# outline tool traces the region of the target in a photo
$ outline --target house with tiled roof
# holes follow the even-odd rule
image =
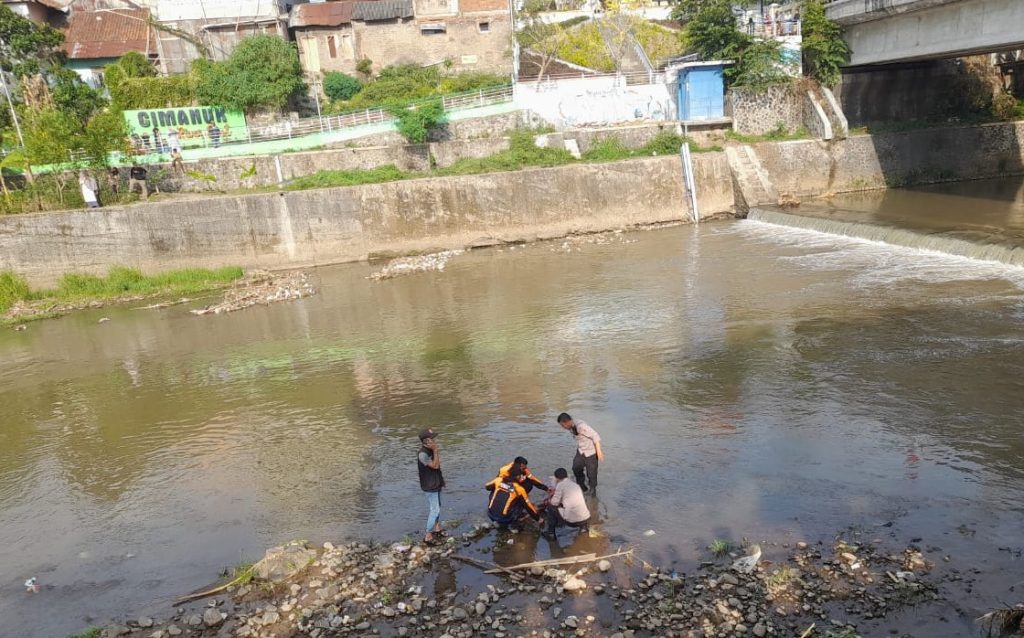
[[[151,15],[148,9],[115,9],[83,10],[73,9],[65,34],[64,49],[67,56],[67,66],[76,72],[87,83],[95,87],[101,84],[104,67],[114,62],[125,53],[135,51],[154,61],[158,60],[156,34],[151,24]]]
[[[410,63],[421,65],[450,64],[455,71],[472,70],[506,72],[511,69],[512,23],[509,2],[505,0],[337,0],[328,2],[296,4],[290,8],[288,26],[298,46],[302,65],[307,75],[317,78],[322,72],[339,71],[354,74],[360,60],[369,59],[376,70],[391,65]]]

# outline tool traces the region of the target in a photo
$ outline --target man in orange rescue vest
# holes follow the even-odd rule
[[[488,515],[491,520],[503,527],[512,526],[527,515],[539,521],[539,511],[529,499],[526,489],[520,483],[523,471],[514,463],[506,478],[498,477],[487,484],[486,488],[490,490],[491,494],[488,505]]]
[[[510,473],[514,467],[518,467],[521,472],[520,478],[518,482],[523,486],[528,494],[535,487],[547,492],[550,488],[529,472],[527,459],[521,456],[517,456],[513,462],[500,468],[498,475],[498,479],[508,479]]]

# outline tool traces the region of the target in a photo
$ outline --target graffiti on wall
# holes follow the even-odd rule
[[[577,81],[570,83],[549,82],[525,87],[516,94],[523,108],[531,110],[557,126],[570,127],[604,125],[636,121],[662,121],[672,119],[675,111],[667,86],[663,84],[653,84],[626,86],[605,82],[588,86]]]

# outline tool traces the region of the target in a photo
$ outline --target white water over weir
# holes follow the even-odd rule
[[[834,235],[878,242],[886,244],[959,256],[977,260],[998,262],[1024,268],[1024,246],[1005,245],[994,243],[975,242],[963,239],[908,229],[876,224],[837,220],[813,216],[807,216],[760,208],[751,208],[747,219],[788,227]]]

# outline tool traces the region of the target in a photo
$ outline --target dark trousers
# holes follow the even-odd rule
[[[545,511],[546,519],[546,526],[544,533],[548,536],[554,537],[557,527],[569,527],[587,529],[589,521],[584,521],[576,523],[572,523],[565,520],[560,513],[558,507],[548,506]]]
[[[593,491],[597,488],[598,466],[598,459],[596,454],[585,458],[578,450],[573,461],[572,468],[577,483],[584,491],[588,490]],[[586,474],[586,481],[584,475],[584,470]]]
[[[526,513],[525,505],[517,501],[509,510],[506,514],[488,512],[488,515],[491,520],[503,527],[514,523],[520,520]]]

